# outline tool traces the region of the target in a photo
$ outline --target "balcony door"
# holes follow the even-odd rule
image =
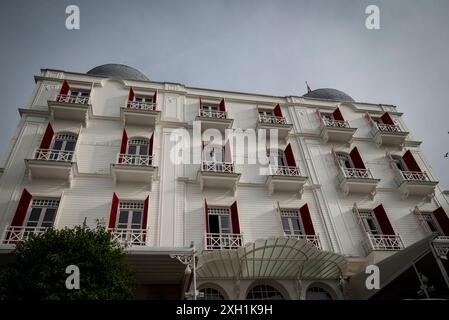
[[[153,97],[149,96],[135,96],[134,99],[135,102],[141,103],[145,103],[149,104],[153,103]]]
[[[375,235],[381,235],[383,234],[381,230],[380,226],[375,216],[372,211],[359,211],[361,221],[364,229],[368,234]]]
[[[53,150],[50,155],[50,160],[71,160],[76,146],[77,138],[76,134],[66,133],[60,133],[55,136],[51,149]]]
[[[264,123],[276,123],[276,120],[275,115],[273,110],[265,110],[261,109],[263,110],[258,110],[260,121]]]
[[[215,207],[208,207],[209,233],[220,234],[228,234],[232,233],[232,228],[231,217],[229,208]]]
[[[130,139],[128,142],[127,150],[125,158],[124,163],[129,164],[137,165],[148,164],[147,162],[149,150],[149,141],[146,139]]]
[[[408,171],[408,169],[401,156],[392,155],[393,164],[401,171]]]
[[[130,229],[134,230],[139,229],[143,229],[143,222],[144,202],[120,202],[119,209],[119,216],[117,222],[116,229]]]
[[[348,154],[344,152],[337,152],[336,155],[341,167],[348,169],[350,169],[354,167],[350,158],[349,154]]]
[[[304,234],[303,229],[302,222],[298,214],[298,210],[294,210],[282,209],[281,212],[281,217],[284,234],[284,235],[293,237],[295,236],[299,236]]]
[[[424,227],[427,231],[432,233],[436,233],[441,236],[445,235],[444,234],[441,229],[438,222],[435,218],[432,212],[421,212],[421,215],[424,225],[425,223]]]
[[[33,199],[32,204],[30,207],[25,224],[26,230],[31,231],[41,228],[48,228],[53,226],[59,204],[59,199]]]
[[[268,150],[269,159],[270,161],[270,165],[274,167],[281,167],[288,166],[287,160],[285,155],[284,151],[279,149],[274,149],[276,150],[270,149],[272,150]]]

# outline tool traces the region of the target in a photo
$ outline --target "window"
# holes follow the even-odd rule
[[[199,290],[200,294],[202,294],[202,296],[198,297],[198,300],[225,300],[222,294],[217,290],[213,288],[204,288]]]
[[[208,207],[209,230],[210,233],[232,233],[232,228],[230,212],[229,208],[217,207]]]
[[[421,212],[421,216],[423,221],[424,224],[425,222],[425,227],[429,232],[436,233],[440,235],[444,235],[444,234],[440,229],[439,224],[434,217],[434,216],[433,212]]]
[[[134,100],[135,102],[146,103],[153,103],[153,97],[149,96],[135,96]]]
[[[334,119],[333,114],[331,113],[321,113],[321,114],[323,118],[324,119],[329,121],[333,121]]]
[[[302,225],[302,222],[299,216],[299,210],[293,209],[281,209],[281,217],[284,234],[287,236],[292,236],[303,235],[303,231],[304,229]]]
[[[59,199],[33,199],[31,207],[30,207],[26,224],[27,227],[40,228],[45,228],[52,227],[55,219],[59,204]]]
[[[143,216],[144,212],[144,203],[139,201],[128,201],[124,202],[119,202],[119,217],[117,223],[117,229],[142,229]]]
[[[377,117],[371,117],[371,119],[372,119],[374,123],[379,124],[383,124],[383,122],[381,118]]]
[[[130,139],[128,142],[128,147],[127,154],[134,155],[148,155],[149,147],[149,143],[147,139]]]
[[[408,169],[405,164],[402,158],[402,157],[396,155],[392,155],[391,157],[393,161],[395,166],[401,171],[408,171]]]
[[[61,133],[56,135],[53,144],[52,148],[53,150],[64,151],[74,151],[76,145],[77,137],[75,134],[69,133]]]
[[[285,300],[281,293],[276,289],[273,287],[269,285],[261,284],[263,285],[258,285],[252,288],[248,293],[246,299],[249,300]]]
[[[276,167],[283,166],[288,166],[284,151],[282,150],[275,149],[271,149],[267,151],[267,152],[270,162],[271,165]]]
[[[89,97],[90,93],[89,91],[78,89],[73,89],[70,91],[70,95],[74,97],[84,98],[85,97]]]
[[[258,111],[259,115],[263,116],[272,117],[274,116],[274,111],[272,110],[259,109]]]
[[[350,158],[349,154],[348,154],[344,152],[336,152],[337,158],[341,166],[344,168],[350,169],[354,167]]]
[[[219,111],[220,109],[218,104],[211,104],[205,103],[204,105],[203,103],[201,107],[203,111]]]
[[[382,232],[376,218],[371,210],[363,210],[359,209],[359,212],[360,218],[363,224],[364,230],[368,233],[374,235],[382,234]]]
[[[204,149],[204,159],[205,161],[216,162],[224,162],[224,146],[220,145],[208,144],[210,145],[205,146]]]
[[[323,289],[324,288],[314,286],[307,289],[306,295],[306,299],[309,300],[332,300],[332,297],[327,290]]]

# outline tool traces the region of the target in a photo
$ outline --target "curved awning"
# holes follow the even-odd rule
[[[334,253],[322,251],[316,248],[311,242],[302,239],[282,238],[273,238],[269,239],[257,240],[235,250],[228,250],[207,252],[199,256],[197,274],[200,279],[258,279],[263,278],[286,279],[337,279],[343,272],[347,262],[344,256]]]

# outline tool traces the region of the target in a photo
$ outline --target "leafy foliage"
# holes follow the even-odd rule
[[[77,226],[71,229],[67,228],[60,230],[50,229],[42,235],[32,235],[25,240],[17,243],[15,250],[12,252],[13,260],[4,270],[0,271],[0,299],[117,299],[131,298],[134,286],[132,273],[127,263],[123,249],[115,242],[111,241],[110,234],[99,224],[96,229],[90,229]],[[65,282],[69,275],[64,272],[69,264],[78,266],[80,273],[80,289],[67,290]]]

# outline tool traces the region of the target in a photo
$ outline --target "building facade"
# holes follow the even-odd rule
[[[43,233],[48,227],[60,228],[101,223],[111,232],[112,238],[124,244],[138,281],[137,298],[189,298],[195,286],[199,291],[198,298],[217,299],[336,299],[357,298],[350,279],[363,273],[367,265],[379,264],[431,237],[431,246],[447,283],[443,268],[449,242],[449,201],[432,169],[396,107],[392,105],[356,102],[349,95],[334,89],[317,89],[300,96],[284,97],[187,87],[182,84],[152,81],[137,70],[124,65],[103,65],[84,73],[45,69],[35,77],[36,86],[26,107],[19,109],[21,119],[0,166],[0,209],[1,251],[7,253],[29,233]]]

